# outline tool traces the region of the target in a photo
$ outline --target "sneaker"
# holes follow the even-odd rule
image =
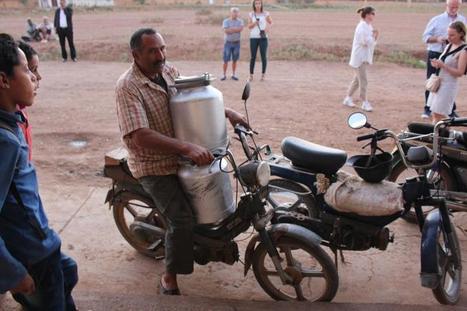
[[[73,63],[74,62],[77,62],[77,58],[72,58]]]
[[[424,112],[421,114],[421,118],[424,119],[429,119],[430,117],[430,113],[428,112]]]
[[[373,111],[373,107],[371,105],[368,101],[365,101],[362,103],[362,107],[361,108],[365,111],[369,112]]]
[[[355,107],[355,104],[353,102],[351,97],[348,96],[344,99],[343,104],[344,105],[350,107]]]
[[[62,61],[63,63],[67,62],[67,59],[63,58]]]
[[[226,80],[226,76],[225,75],[219,80],[224,81]]]
[[[231,78],[232,80],[237,81],[240,79],[234,75],[232,75]]]

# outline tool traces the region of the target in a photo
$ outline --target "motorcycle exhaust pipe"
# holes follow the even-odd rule
[[[164,238],[166,233],[166,230],[150,224],[140,221],[134,221],[130,226],[130,231],[137,236],[144,240],[144,236],[149,236],[153,238],[160,239]]]

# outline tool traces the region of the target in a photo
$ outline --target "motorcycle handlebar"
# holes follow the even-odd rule
[[[467,118],[463,117],[464,118],[454,118],[449,122],[451,126],[452,125],[467,125]]]
[[[357,141],[361,141],[371,139],[376,135],[374,134],[369,134],[365,135],[362,135],[357,137]]]

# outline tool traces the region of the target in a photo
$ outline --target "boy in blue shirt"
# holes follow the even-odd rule
[[[38,191],[38,184],[35,169],[28,157],[28,147],[18,123],[24,122],[24,117],[17,109],[17,105],[32,106],[35,94],[36,78],[29,69],[25,55],[12,40],[0,39],[0,293],[11,292],[14,298],[27,310],[76,310],[71,292],[78,280],[76,262],[60,252],[61,239],[49,226]]]

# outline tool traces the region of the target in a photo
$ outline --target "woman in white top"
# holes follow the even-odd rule
[[[367,67],[372,64],[374,51],[379,32],[373,29],[372,24],[375,17],[375,9],[371,7],[365,7],[358,10],[357,13],[361,15],[361,20],[357,26],[355,31],[350,61],[349,65],[355,69],[355,75],[348,89],[347,95],[343,102],[344,105],[350,107],[354,107],[352,96],[359,87],[360,90],[360,98],[362,102],[362,109],[366,111],[372,111],[373,109],[367,98]]]
[[[267,63],[268,34],[269,28],[268,26],[272,25],[272,19],[269,12],[263,10],[263,4],[262,0],[254,0],[252,4],[253,11],[249,13],[248,23],[248,27],[250,30],[250,49],[251,53],[250,66],[250,81],[253,80],[254,68],[255,66],[257,51],[259,47],[260,51],[262,65],[262,76],[261,80],[264,80],[266,71]]]
[[[430,93],[427,104],[429,106],[432,113],[432,120],[434,124],[443,119],[448,117],[452,110],[455,99],[458,92],[458,78],[466,73],[467,59],[467,50],[465,49],[466,33],[466,27],[460,20],[451,24],[448,29],[448,39],[449,43],[440,58],[440,59],[431,59],[431,65],[435,68],[440,69],[439,76],[441,79],[440,87],[436,93]]]

